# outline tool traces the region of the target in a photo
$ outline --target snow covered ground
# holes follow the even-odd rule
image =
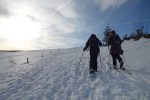
[[[129,40],[131,41],[125,41],[122,46],[124,50],[125,66],[133,74],[129,74],[121,71],[110,70],[108,65],[109,61],[109,55],[107,47],[101,47],[101,55],[102,69],[100,66],[100,60],[98,57],[98,70],[99,70],[96,74],[96,78],[92,79],[88,74],[89,70],[88,71],[89,65],[89,52],[84,52],[83,57],[80,64],[79,69],[77,73],[75,73],[81,57],[82,52],[82,48],[65,49],[55,50],[33,51],[8,52],[0,52],[0,100],[150,100],[150,44],[150,40],[146,39],[141,39],[138,41]],[[28,56],[30,64],[29,62],[27,65],[26,60]],[[43,52],[43,57],[41,56]]]

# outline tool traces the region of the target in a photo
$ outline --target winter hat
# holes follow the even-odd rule
[[[91,34],[91,38],[96,38],[96,35],[95,34]]]

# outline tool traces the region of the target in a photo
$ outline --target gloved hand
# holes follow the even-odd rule
[[[84,51],[87,49],[84,47],[83,50]]]
[[[122,56],[124,52],[122,49],[120,53]]]

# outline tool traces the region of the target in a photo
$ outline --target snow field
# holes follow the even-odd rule
[[[108,65],[109,61],[109,55],[107,47],[101,47],[100,56],[101,54],[102,69],[100,66],[100,60],[98,57],[98,71],[96,74],[96,78],[92,79],[89,75],[89,55],[88,51],[84,53],[79,68],[79,70],[75,73],[81,57],[82,52],[82,48],[64,49],[56,50],[34,51],[28,51],[24,52],[24,51],[12,53],[6,53],[0,52],[1,65],[0,66],[0,100],[150,100],[150,66],[149,68],[150,62],[150,57],[149,53],[150,49],[150,40],[142,39],[138,41],[125,41],[122,46],[124,50],[124,56],[126,61],[125,61],[128,66],[124,66],[132,72],[132,75],[125,73],[121,71],[110,70]],[[31,62],[27,65],[24,59],[28,56]],[[45,57],[41,57],[41,52],[43,52],[44,56]],[[13,62],[14,63],[10,62],[10,55]]]

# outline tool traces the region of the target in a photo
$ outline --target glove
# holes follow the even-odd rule
[[[120,53],[122,56],[124,52],[122,49]]]
[[[83,48],[83,51],[87,50],[85,49],[87,48]]]

